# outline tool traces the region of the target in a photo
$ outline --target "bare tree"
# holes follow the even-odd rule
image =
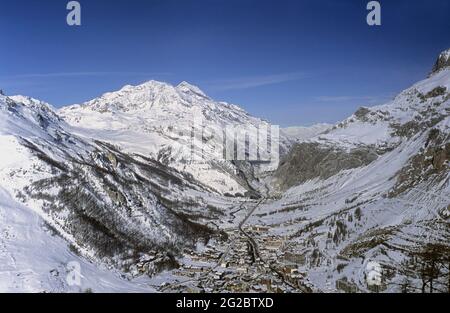
[[[450,246],[440,243],[429,243],[410,251],[410,258],[402,263],[401,272],[405,277],[405,281],[409,278],[420,279],[421,283],[420,290],[422,293],[429,292],[450,292]],[[407,291],[409,289],[418,289],[413,287],[402,284],[402,291]]]

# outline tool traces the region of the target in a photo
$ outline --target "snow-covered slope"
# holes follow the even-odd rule
[[[371,107],[363,107],[359,109],[350,117],[319,134],[296,144],[282,162],[274,176],[281,178],[275,183],[283,188],[290,187],[296,184],[316,177],[327,178],[343,170],[369,164],[383,154],[396,148],[403,142],[412,138],[416,135],[440,125],[445,133],[449,133],[445,127],[449,112],[450,90],[450,67],[446,66],[425,79],[404,90],[391,101],[385,104]]]
[[[187,176],[156,161],[142,156],[125,153],[116,147],[98,140],[93,141],[74,136],[67,131],[68,125],[53,112],[50,106],[37,100],[16,96],[11,98],[0,95],[0,192],[0,227],[6,231],[0,239],[4,249],[1,256],[9,259],[1,263],[0,272],[7,276],[3,282],[2,290],[10,291],[27,282],[11,274],[27,270],[31,272],[35,265],[42,269],[58,265],[56,257],[49,250],[46,256],[31,250],[26,253],[13,249],[15,244],[25,246],[24,240],[33,234],[37,248],[42,244],[39,240],[49,237],[49,232],[39,228],[37,224],[44,225],[66,241],[65,248],[62,239],[50,241],[56,245],[54,250],[62,252],[61,258],[67,258],[68,246],[80,256],[94,263],[87,268],[107,266],[118,271],[127,271],[131,277],[141,274],[154,275],[165,269],[176,267],[175,255],[185,247],[194,247],[198,241],[206,241],[221,235],[217,225],[210,222],[227,215],[225,208],[233,203],[223,198],[209,196],[211,191],[207,189],[191,176]],[[30,274],[30,290],[39,291],[43,288],[54,288],[45,278],[52,273],[41,272],[36,275]],[[94,290],[107,290],[106,280],[105,285],[99,284]],[[24,217],[24,221],[11,223],[11,219]],[[67,287],[61,280],[56,279],[64,291]],[[121,286],[109,286],[109,290],[120,290]],[[9,240],[13,233],[17,241]],[[105,274],[99,269],[99,277]],[[28,223],[29,227],[19,227]]]
[[[90,262],[69,248],[67,241],[55,234],[52,229],[48,227],[37,213],[15,199],[4,189],[0,186],[0,292],[85,292],[89,291],[100,292],[151,292],[155,289],[151,287],[152,280],[139,278],[129,281],[122,278],[120,272],[109,269]],[[69,284],[67,280],[73,270],[69,265],[73,262],[80,265],[83,282],[83,287]],[[10,156],[17,156],[13,152]]]
[[[430,245],[436,246],[445,255],[450,253],[450,230],[448,221],[450,214],[450,174],[449,170],[450,148],[449,131],[450,123],[448,117],[433,128],[401,142],[398,146],[367,165],[340,171],[327,179],[315,178],[288,189],[279,200],[265,204],[250,220],[251,224],[269,226],[270,232],[260,237],[261,242],[265,237],[275,236],[283,239],[283,249],[279,251],[277,258],[289,263],[297,264],[315,286],[322,290],[353,292],[371,290],[367,282],[367,264],[374,261],[381,265],[383,272],[381,290],[396,292],[402,291],[402,284],[406,284],[408,292],[420,291],[421,286],[419,262],[427,262],[414,257],[425,253]],[[414,263],[416,270],[407,270],[410,262]]]
[[[284,271],[286,266],[299,266],[302,276],[314,286],[309,290],[370,291],[373,286],[366,281],[374,264],[380,264],[383,274],[377,290],[398,291],[403,288],[413,292],[420,284],[425,258],[450,254],[448,221],[450,214],[450,71],[447,51],[441,54],[429,77],[407,89],[384,105],[360,109],[347,119],[331,127],[293,128],[281,132],[281,151],[293,145],[273,174],[269,164],[255,162],[222,160],[208,151],[202,163],[192,159],[192,150],[200,144],[191,138],[195,120],[203,119],[203,126],[222,129],[231,126],[268,127],[269,123],[250,116],[237,106],[213,101],[197,87],[184,82],[177,86],[151,81],[138,86],[128,86],[83,104],[64,108],[57,112],[48,104],[24,96],[0,97],[0,291],[87,291],[67,284],[65,263],[73,260],[83,265],[84,287],[96,291],[151,291],[174,278],[174,268],[189,269],[207,245],[206,264],[195,266],[215,267],[223,254],[236,259],[239,269],[226,269],[241,274],[246,252],[255,257],[255,251],[264,255],[265,265],[250,260],[251,275],[269,275],[274,267]],[[201,140],[209,150],[218,143],[203,131]],[[232,249],[244,233],[248,249]],[[192,274],[207,285],[212,282],[208,275],[197,275],[194,269]],[[258,202],[250,200],[255,188],[264,196]],[[253,226],[251,240],[241,228]],[[195,285],[195,279],[187,279]]]
[[[276,187],[285,191],[277,195],[278,200],[268,203],[258,211],[250,222],[254,224],[270,226],[270,234],[284,239],[283,249],[277,257],[298,264],[317,288],[324,290],[352,292],[373,290],[367,280],[368,274],[367,267],[374,262],[381,265],[383,273],[377,290],[417,292],[430,286],[422,284],[421,277],[425,267],[439,262],[438,258],[450,254],[449,240],[450,236],[449,220],[450,212],[450,67],[442,66],[426,79],[415,84],[384,105],[360,109],[350,117],[324,133],[296,145],[281,163],[274,180]],[[435,284],[443,283],[448,275],[448,269],[442,268]],[[441,54],[437,63],[443,64],[442,59],[448,51]],[[437,290],[447,290],[436,286]]]
[[[317,135],[322,133],[333,126],[333,125],[325,123],[320,123],[307,127],[301,126],[297,126],[282,128],[282,132],[284,132],[288,137],[294,141],[303,141],[311,138],[317,136]]]
[[[191,174],[205,184],[222,193],[242,194],[249,190],[248,184],[254,177],[240,177],[236,175],[240,170],[235,163],[223,160],[222,151],[216,148],[223,144],[223,138],[212,137],[206,133],[205,129],[221,132],[227,127],[253,127],[257,129],[271,126],[266,122],[251,116],[243,110],[235,105],[214,101],[203,93],[198,87],[183,82],[176,87],[162,82],[150,81],[137,86],[125,86],[121,90],[105,94],[98,98],[80,105],[75,105],[63,108],[58,113],[73,127],[72,131],[85,137],[96,138],[116,144],[129,151],[157,159],[174,168]],[[198,131],[201,138],[193,140],[191,130]],[[200,161],[194,160],[193,153],[203,153]],[[207,151],[215,151],[208,155]]]
[[[436,124],[448,115],[448,94],[450,90],[450,67],[443,68],[428,78],[415,84],[398,95],[391,101],[385,104],[367,108],[361,108],[351,116],[324,134],[319,135],[316,140],[324,143],[329,142],[330,144],[344,146],[348,148],[352,148],[361,145],[373,145],[377,147],[392,147],[399,143],[403,137],[411,136],[420,130],[431,127]]]

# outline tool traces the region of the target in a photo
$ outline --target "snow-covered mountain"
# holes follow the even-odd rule
[[[434,128],[438,129],[444,134],[448,133],[448,119],[449,109],[448,105],[450,85],[450,68],[447,66],[440,69],[426,79],[417,83],[403,91],[388,103],[371,107],[361,107],[350,117],[319,134],[303,141],[294,147],[282,163],[275,176],[282,177],[281,183],[286,186],[291,186],[298,182],[317,177],[326,178],[344,169],[356,167],[370,163],[385,153],[394,149],[407,140],[411,140],[425,131],[429,131]],[[437,63],[442,62],[442,58],[448,51],[440,55]]]
[[[449,166],[450,154],[450,49],[440,54],[429,77],[405,90],[386,104],[357,110],[352,116],[333,126],[321,125],[310,128],[292,128],[280,131],[281,162],[275,169],[272,162],[223,159],[211,151],[224,142],[204,130],[248,126],[258,129],[271,127],[269,123],[251,116],[237,106],[212,100],[197,87],[184,82],[176,86],[154,81],[108,93],[89,102],[56,110],[48,104],[28,97],[0,95],[0,291],[118,291],[212,290],[239,291],[234,283],[254,281],[259,291],[268,281],[285,291],[371,291],[374,286],[369,280],[374,269],[382,272],[375,290],[410,291],[430,287],[422,273],[435,272],[441,256],[449,256],[450,178]],[[65,279],[67,262],[81,263],[86,279],[81,287],[69,286]],[[444,267],[434,282],[441,285],[449,272]],[[292,268],[300,270],[293,276],[282,276]],[[201,162],[192,155],[201,150]],[[200,139],[191,136],[201,129]],[[258,135],[257,146],[263,146]]]
[[[100,267],[105,265],[130,273],[131,277],[143,271],[152,275],[163,270],[177,267],[175,256],[184,247],[195,247],[198,241],[208,241],[222,236],[221,231],[213,221],[228,214],[224,208],[234,203],[217,195],[210,195],[211,191],[194,178],[147,157],[123,152],[117,146],[98,140],[88,140],[74,135],[67,131],[70,127],[45,103],[31,98],[18,96],[8,97],[0,95],[0,161],[1,210],[0,215],[0,245],[2,249],[2,281],[0,286],[7,286],[6,290],[19,290],[26,282],[27,276],[22,279],[17,277],[23,271],[54,266],[55,273],[63,269],[57,263],[45,264],[38,263],[50,261],[45,258],[33,261],[35,251],[30,249],[27,259],[18,264],[16,260],[24,256],[22,250],[10,248],[26,244],[21,241],[30,231],[36,233],[37,239],[51,237],[50,233],[61,236],[73,251]],[[35,291],[49,290],[60,291],[68,289],[63,277],[46,279],[39,273],[40,284],[28,286]],[[12,216],[30,218],[30,222],[24,220],[20,229],[12,229],[14,223],[9,224]],[[44,226],[39,229],[26,227],[27,222]],[[65,250],[60,245],[58,251]],[[98,291],[103,286],[95,286]],[[30,212],[23,212],[26,207]]]
[[[450,196],[450,67],[448,61],[450,49],[440,55],[431,75],[402,92],[391,101],[383,105],[359,109],[350,117],[321,134],[295,145],[282,162],[274,176],[274,189],[280,191],[279,200],[265,205],[250,222],[269,226],[271,234],[285,238],[287,247],[281,254],[292,262],[298,263],[314,284],[324,290],[338,290],[349,292],[373,290],[368,280],[371,264],[379,264],[382,269],[382,281],[376,286],[379,290],[416,292],[430,288],[429,280],[445,284],[449,271],[440,265],[450,253],[449,238]],[[423,273],[431,268],[441,274],[430,277]],[[435,287],[435,290],[447,290],[445,286]]]
[[[235,162],[230,162],[223,159],[219,148],[223,143],[223,137],[218,138],[206,133],[205,129],[222,133],[226,127],[242,127],[259,129],[270,128],[270,124],[258,118],[253,117],[237,106],[227,103],[214,101],[197,87],[184,82],[176,86],[161,82],[151,81],[137,86],[126,86],[118,91],[104,94],[100,97],[80,105],[75,105],[63,108],[57,113],[73,126],[72,131],[84,137],[101,139],[116,144],[129,151],[142,154],[160,161],[178,170],[192,174],[197,179],[220,193],[243,194],[253,189],[254,172],[246,175],[245,169]],[[261,163],[258,167],[262,172],[276,168]],[[204,153],[199,161],[193,159],[193,151]],[[282,135],[283,150],[289,145],[289,140]],[[198,132],[201,138],[193,140],[191,130]]]

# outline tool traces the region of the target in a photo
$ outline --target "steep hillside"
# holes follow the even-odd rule
[[[30,98],[0,96],[0,144],[2,148],[0,167],[0,183],[5,194],[31,209],[51,229],[61,236],[82,256],[133,274],[135,265],[141,263],[141,272],[151,276],[163,270],[177,267],[176,255],[185,247],[194,247],[199,242],[207,242],[213,238],[221,239],[223,235],[218,228],[221,219],[228,214],[225,208],[233,203],[219,196],[207,197],[211,192],[193,178],[168,167],[159,162],[142,156],[125,153],[113,145],[96,140],[90,141],[74,136],[67,131],[68,125],[54,113],[49,105]],[[1,205],[2,213],[7,214],[8,207]]]
[[[450,240],[450,117],[450,54],[448,50],[440,54],[429,77],[405,90],[386,104],[357,110],[353,115],[336,125],[282,130],[276,140],[266,133],[247,133],[246,126],[256,130],[271,128],[269,123],[251,116],[237,106],[213,101],[197,87],[184,82],[177,86],[151,81],[138,86],[128,86],[83,104],[55,110],[48,104],[28,97],[0,95],[0,291],[125,291],[262,291],[289,292],[448,291]],[[216,148],[224,144],[224,138],[213,136],[212,131],[227,131],[227,126],[238,130],[245,143],[242,156],[234,152],[229,160],[218,154]],[[82,286],[69,286],[63,277],[67,274],[66,264],[72,261],[82,264],[85,277]],[[278,146],[282,159],[261,159],[261,155]]]
[[[369,108],[362,108],[350,117],[323,134],[295,146],[282,162],[274,177],[277,190],[287,190],[277,196],[278,200],[266,204],[258,211],[250,222],[254,224],[269,226],[269,234],[261,235],[259,241],[273,235],[283,241],[283,247],[275,257],[283,262],[297,264],[314,285],[322,290],[337,290],[346,292],[371,291],[419,292],[423,290],[446,291],[449,272],[445,262],[450,254],[450,229],[449,225],[450,209],[450,173],[449,169],[450,151],[450,69],[442,59],[443,53],[439,58],[440,68],[429,77],[402,92],[389,103]],[[368,280],[373,264],[378,264],[382,270],[381,284],[371,284]],[[438,274],[428,275],[430,269]]]
[[[121,90],[105,94],[84,104],[71,106],[62,109],[58,112],[67,122],[73,126],[72,131],[87,138],[95,138],[116,144],[130,152],[137,153],[156,159],[180,171],[192,174],[197,179],[221,193],[241,194],[258,189],[257,173],[273,170],[278,164],[275,160],[267,162],[255,162],[253,168],[258,171],[247,171],[248,163],[244,160],[255,161],[246,157],[237,162],[224,158],[224,142],[227,135],[234,138],[235,134],[222,134],[226,127],[237,129],[238,134],[250,129],[269,129],[271,124],[258,118],[253,117],[237,106],[212,100],[197,87],[184,82],[177,86],[155,81],[150,81],[137,86],[125,86]],[[282,151],[286,150],[290,141],[281,135]],[[257,133],[251,134],[249,139],[258,144]]]
[[[439,70],[426,79],[403,91],[391,101],[385,104],[372,107],[362,107],[347,119],[328,129],[323,133],[295,145],[292,150],[282,161],[275,175],[277,184],[283,189],[316,177],[327,178],[343,170],[366,165],[385,153],[394,149],[404,142],[423,132],[428,131],[440,123],[448,120],[450,93],[450,67],[441,65]],[[440,55],[437,63],[444,64],[442,60],[448,51]]]

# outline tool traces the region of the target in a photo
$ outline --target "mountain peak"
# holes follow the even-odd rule
[[[178,84],[176,88],[181,91],[183,92],[192,93],[205,97],[207,97],[206,95],[200,88],[185,81],[183,81],[179,84]]]
[[[139,92],[146,91],[150,91],[153,93],[160,93],[164,91],[185,93],[197,95],[205,98],[209,98],[207,96],[200,88],[185,81],[182,82],[176,86],[176,87],[168,83],[154,80],[150,80],[145,82],[138,85],[126,85],[122,87],[119,91],[106,93],[106,95]]]
[[[442,52],[441,52],[436,61],[433,67],[431,74],[433,74],[445,68],[450,67],[450,48],[446,50]]]
[[[33,98],[29,96],[17,95],[8,96],[8,98],[9,98],[16,102],[32,108],[34,107],[46,109],[44,110],[48,111],[54,111],[54,107],[50,104],[41,100]]]
[[[147,90],[160,89],[166,87],[171,87],[170,85],[164,82],[162,82],[154,80],[149,80],[137,85],[130,85],[130,84],[123,86],[120,90],[107,93],[108,94],[120,92],[130,92],[142,90]]]

